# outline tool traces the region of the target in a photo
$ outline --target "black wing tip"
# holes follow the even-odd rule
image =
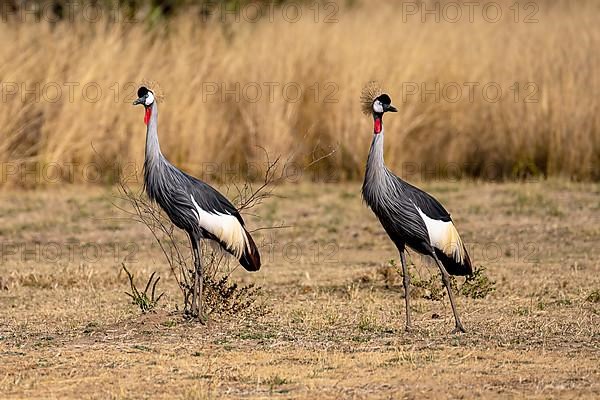
[[[436,248],[435,253],[437,257],[442,264],[450,275],[459,276],[472,276],[473,274],[472,264],[469,256],[466,250],[463,245],[465,256],[462,262],[458,262],[452,257],[447,256],[444,252]]]
[[[260,264],[260,260],[259,259],[257,263],[252,261],[250,262],[245,262],[242,260],[240,260],[240,263],[244,268],[247,272],[255,272],[259,271],[261,266]]]
[[[251,272],[255,272],[259,271],[261,266],[260,257],[246,257],[245,255],[241,257],[239,261],[246,271]]]
[[[260,254],[256,245],[250,234],[246,230],[246,234],[248,238],[248,245],[239,260],[240,264],[249,272],[255,272],[260,270],[261,264]]]

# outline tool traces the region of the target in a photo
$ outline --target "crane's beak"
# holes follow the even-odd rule
[[[136,99],[133,103],[133,105],[145,104],[145,98],[144,97]]]
[[[396,112],[398,111],[397,108],[390,104],[391,105],[388,105],[385,109],[385,111],[390,112]]]

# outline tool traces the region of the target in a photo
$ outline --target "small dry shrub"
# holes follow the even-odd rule
[[[422,266],[418,267],[407,259],[411,288],[411,296],[417,298],[423,298],[428,300],[439,301],[443,299],[447,294],[438,270],[432,271]],[[463,284],[459,286],[456,277],[452,276],[450,278],[451,283],[454,293],[466,297],[476,299],[482,299],[486,297],[495,290],[495,282],[487,276],[485,267],[482,266],[474,268],[472,276],[466,278]],[[403,276],[401,267],[397,265],[396,261],[392,259],[385,266],[378,268],[377,275],[383,282],[386,289],[390,289],[398,285],[402,285]]]
[[[225,316],[234,316],[251,310],[256,303],[262,292],[260,287],[253,284],[243,285],[238,285],[238,283],[230,281],[229,276],[226,275],[217,280],[213,277],[205,277],[205,292],[204,304],[206,311],[209,315],[213,314]]]
[[[439,274],[432,274],[426,279],[422,279],[422,278],[411,275],[411,284],[415,289],[417,287],[416,294],[425,299],[435,301],[441,301],[446,295],[446,290],[440,278]],[[455,288],[456,286],[455,282],[452,279],[452,287]]]
[[[458,291],[459,294],[474,299],[482,299],[486,297],[495,290],[495,284],[496,282],[490,279],[485,272],[486,268],[482,266],[478,267],[475,267],[471,276],[467,277],[464,283]]]

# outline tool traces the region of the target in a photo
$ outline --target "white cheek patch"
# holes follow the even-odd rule
[[[383,113],[383,106],[379,100],[378,100],[373,103],[373,111],[377,113]]]
[[[150,106],[154,101],[154,95],[150,92],[149,91],[146,97],[145,105]]]

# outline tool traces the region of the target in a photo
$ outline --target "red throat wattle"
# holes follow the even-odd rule
[[[147,125],[148,125],[151,115],[152,110],[151,107],[147,107],[145,110],[144,122],[146,126]]]
[[[374,121],[374,133],[377,134],[381,133],[382,129],[382,122],[380,118],[375,118]]]

